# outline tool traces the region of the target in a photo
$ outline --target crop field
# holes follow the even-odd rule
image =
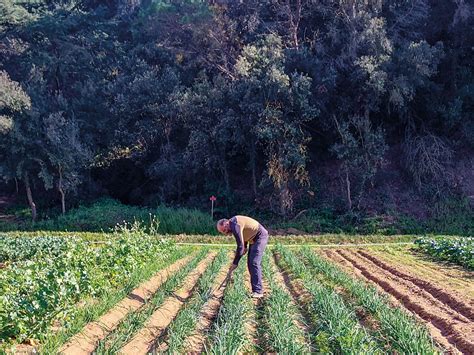
[[[412,245],[354,246],[301,246],[277,244],[269,247],[262,262],[265,291],[264,298],[259,300],[249,299],[250,283],[244,258],[229,284],[223,283],[232,258],[232,248],[224,246],[178,246],[167,240],[145,234],[128,233],[126,229],[106,243],[59,237],[0,237],[0,353],[85,354],[210,353],[214,354],[259,353],[407,353],[428,354],[445,352],[472,354],[474,350],[474,276],[471,269],[460,265],[440,263],[423,248]]]

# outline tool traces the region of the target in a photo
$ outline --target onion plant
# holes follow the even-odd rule
[[[356,305],[364,308],[368,313],[374,317],[378,324],[377,336],[382,339],[387,339],[392,350],[401,353],[413,353],[424,354],[437,352],[430,336],[426,328],[422,325],[417,323],[414,317],[409,315],[399,308],[391,306],[387,297],[377,292],[375,288],[366,284],[362,281],[354,278],[341,270],[330,262],[318,256],[308,248],[304,248],[301,253],[301,259],[309,269],[309,272],[315,274],[321,274],[333,283],[343,287],[350,295]]]
[[[272,352],[289,354],[306,353],[311,352],[311,347],[306,343],[304,331],[297,326],[297,320],[301,321],[300,316],[296,307],[292,302],[291,296],[287,293],[275,279],[275,271],[268,254],[265,254],[263,260],[263,274],[269,285],[272,293],[263,301],[262,314],[263,323],[261,332],[266,335],[268,351]]]
[[[311,296],[308,306],[308,310],[313,316],[314,323],[316,329],[315,342],[318,347],[317,352],[330,352],[350,354],[357,353],[382,353],[381,349],[379,349],[376,342],[359,323],[355,313],[354,309],[345,303],[341,296],[336,293],[333,289],[322,284],[313,278],[312,271],[306,267],[304,263],[291,251],[279,245],[276,250],[280,257],[281,265],[295,277],[301,280],[304,288]]]

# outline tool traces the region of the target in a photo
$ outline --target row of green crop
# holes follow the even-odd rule
[[[246,349],[249,344],[249,334],[247,334],[246,323],[249,321],[253,305],[244,286],[244,268],[242,264],[234,273],[233,281],[226,286],[223,302],[220,308],[215,322],[211,331],[209,342],[209,348],[206,344],[206,353],[217,354],[235,354]]]
[[[307,353],[311,352],[311,348],[306,340],[303,330],[297,326],[297,321],[302,322],[296,307],[292,302],[291,297],[276,280],[274,266],[271,262],[269,254],[265,254],[263,260],[263,275],[270,287],[271,293],[263,302],[262,313],[263,324],[260,332],[266,339],[268,352],[275,353],[292,354]]]
[[[60,242],[55,238],[34,238],[22,246],[29,246],[39,242],[38,252],[12,264],[1,270],[0,275],[0,342],[5,342],[14,338],[17,343],[29,338],[40,339],[48,333],[51,324],[61,323],[66,324],[74,319],[77,309],[76,304],[83,299],[89,297],[99,298],[105,294],[121,287],[129,281],[132,275],[152,260],[156,265],[158,261],[168,262],[180,254],[173,250],[171,242],[144,235],[137,236],[130,233],[120,235],[99,247],[85,242],[77,238],[68,238]],[[50,240],[52,247],[48,252],[48,240]],[[18,255],[27,255],[19,252]]]
[[[285,248],[278,246],[276,250],[280,266],[286,269],[295,277],[301,281],[304,288],[311,296],[311,300],[308,306],[309,314],[311,312],[316,330],[314,341],[319,351],[343,353],[356,352],[383,353],[388,349],[393,352],[402,353],[436,353],[436,349],[426,329],[415,320],[400,309],[392,306],[386,297],[380,294],[373,288],[343,272],[339,268],[307,249],[297,253],[292,252]],[[361,327],[355,312],[356,307],[360,307],[375,320],[376,326],[372,328]],[[335,290],[344,290],[342,294]]]
[[[377,343],[359,323],[353,308],[347,305],[339,294],[333,289],[317,281],[313,276],[313,272],[292,252],[278,245],[277,249],[281,265],[286,269],[295,277],[301,280],[305,291],[311,296],[311,300],[308,305],[308,312],[311,316],[316,329],[314,342],[320,352],[351,353],[373,353],[378,352]]]
[[[467,238],[451,237],[426,237],[424,238],[418,238],[415,242],[423,252],[439,260],[452,262],[468,269],[474,269],[474,237]]]
[[[375,288],[368,285],[350,276],[331,263],[315,254],[308,249],[303,249],[301,256],[304,261],[314,275],[321,275],[335,286],[342,287],[351,297],[351,302],[356,306],[361,307],[376,320],[378,326],[374,335],[378,338],[380,343],[387,342],[389,347],[398,352],[403,353],[425,353],[433,351],[433,343],[426,329],[418,324],[416,320],[401,309],[397,307],[392,307],[387,297],[377,292]]]

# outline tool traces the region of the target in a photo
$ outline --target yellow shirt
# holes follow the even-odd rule
[[[240,233],[242,240],[243,244],[248,243],[253,245],[253,239],[259,231],[260,223],[254,219],[246,216],[238,215],[233,218],[237,224],[236,229],[239,229]]]

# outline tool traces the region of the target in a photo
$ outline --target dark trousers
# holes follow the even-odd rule
[[[248,256],[248,267],[251,279],[252,292],[261,293],[263,292],[262,279],[262,270],[261,263],[264,251],[268,242],[269,235],[266,229],[261,226],[259,231],[254,239],[254,243],[249,245]]]

